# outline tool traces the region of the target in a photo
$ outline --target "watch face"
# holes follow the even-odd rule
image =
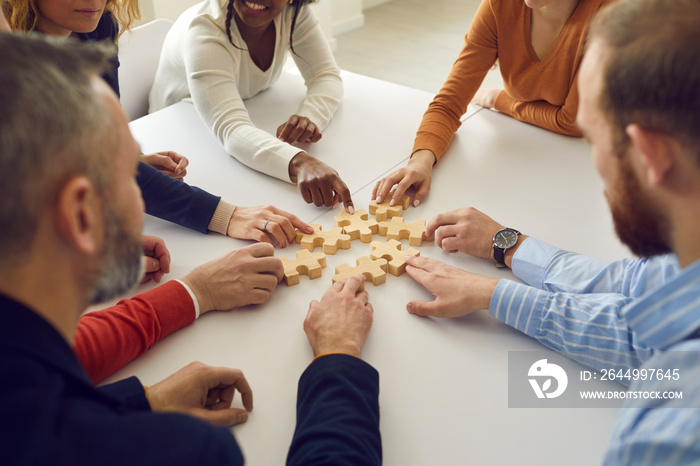
[[[494,237],[494,244],[498,247],[503,249],[507,249],[513,247],[517,242],[518,238],[518,234],[515,230],[511,229],[503,229],[496,233]]]

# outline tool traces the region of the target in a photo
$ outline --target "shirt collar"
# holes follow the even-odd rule
[[[647,294],[641,299],[627,308],[623,313],[631,328],[642,342],[655,349],[663,350],[689,337],[700,327],[700,259],[686,268],[672,280],[666,283]]]

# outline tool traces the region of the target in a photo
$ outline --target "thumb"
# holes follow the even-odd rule
[[[407,304],[407,311],[412,314],[422,316],[438,316],[438,306],[436,300],[431,302],[423,301],[412,301]]]
[[[146,256],[144,256],[144,264],[145,272],[148,273],[155,272],[160,270],[160,261],[154,258]]]
[[[413,206],[416,207],[423,201],[428,194],[430,189],[430,181],[424,181],[414,195],[413,202]]]
[[[248,418],[248,412],[239,408],[228,408],[216,410],[198,409],[192,411],[190,414],[215,426],[231,426],[246,422]]]

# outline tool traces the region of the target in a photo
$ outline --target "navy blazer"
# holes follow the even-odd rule
[[[141,190],[147,213],[157,217],[203,233],[208,233],[208,226],[221,198],[183,182],[175,180],[144,163],[140,163],[138,173],[137,181]],[[108,10],[103,15],[94,31],[87,33],[81,33],[75,34],[80,41],[108,41],[114,44],[118,33],[118,26]],[[102,76],[119,97],[118,68],[120,64],[116,56],[112,62],[112,69]]]
[[[0,387],[0,463],[11,465],[145,465],[243,465],[242,453],[229,429],[213,426],[185,415],[152,412],[140,382],[134,377],[99,388],[94,387],[65,340],[46,320],[23,305],[0,294],[0,310],[3,320],[0,330],[0,372],[3,382]],[[332,355],[321,358],[310,365],[301,378],[299,389],[298,421],[287,464],[377,465],[381,463],[381,444],[379,434],[378,373],[359,359],[343,355]]]

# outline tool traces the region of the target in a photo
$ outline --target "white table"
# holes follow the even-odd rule
[[[362,356],[380,372],[381,426],[385,465],[553,464],[588,465],[601,461],[618,409],[509,409],[507,405],[507,351],[545,349],[539,343],[496,321],[485,310],[460,319],[442,320],[415,317],[405,312],[405,304],[412,299],[431,300],[432,296],[408,276],[388,276],[384,286],[366,285],[375,310],[374,324]],[[544,131],[490,111],[471,109],[445,157],[435,169],[431,193],[423,204],[404,213],[408,221],[417,218],[428,220],[440,212],[472,204],[505,224],[555,244],[609,260],[629,255],[615,238],[606,205],[585,142]],[[155,383],[193,360],[242,369],[253,387],[256,407],[246,424],[232,428],[250,465],[283,465],[295,424],[296,385],[300,375],[313,357],[301,326],[311,300],[320,298],[330,284],[335,266],[369,253],[369,245],[355,240],[351,249],[329,257],[322,278],[311,281],[303,275],[300,284],[289,288],[281,284],[266,304],[224,313],[208,314],[157,344],[153,349],[115,374],[110,380],[137,374],[145,385]],[[419,121],[432,96],[427,93],[344,72],[346,91],[342,107],[319,143],[308,150],[337,169],[350,188],[357,209],[367,208],[375,181],[407,160]],[[131,128],[145,152],[165,148],[179,151],[191,159],[187,181],[242,205],[273,204],[329,229],[338,211],[306,205],[294,186],[253,171],[226,155],[198,118],[191,104],[181,103],[131,123]],[[164,237],[174,259],[170,278],[182,277],[195,266],[248,243],[215,235],[203,235],[147,216],[144,232]],[[256,124],[270,132],[293,111],[304,90],[301,78],[289,73],[274,87],[246,103]],[[497,270],[491,262],[444,253],[432,243],[423,243],[421,254],[477,273],[514,279],[508,270]],[[290,257],[300,248],[296,244],[276,253]]]

